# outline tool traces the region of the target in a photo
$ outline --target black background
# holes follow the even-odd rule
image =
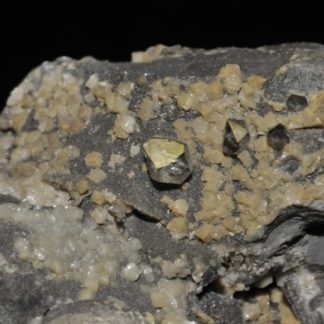
[[[78,58],[88,55],[112,61],[122,61],[129,60],[131,51],[142,50],[150,46],[160,43],[167,45],[179,44],[190,47],[211,48],[222,46],[255,47],[267,44],[276,44],[284,42],[299,42],[303,41],[324,43],[324,17],[321,1],[311,2],[303,1],[302,3],[283,1],[220,1],[161,1],[111,0],[82,2],[60,1],[49,1],[45,0],[40,3],[29,1],[10,1],[10,5],[0,4],[0,34],[1,54],[0,79],[1,84],[0,99],[0,107],[3,107],[9,93],[31,69],[46,60],[51,60],[63,55]]]

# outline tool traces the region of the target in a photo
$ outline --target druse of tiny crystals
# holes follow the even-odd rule
[[[121,235],[115,225],[109,225],[103,230],[98,230],[95,222],[82,223],[83,213],[78,207],[57,207],[53,209],[41,210],[31,210],[27,208],[19,208],[13,205],[1,205],[0,210],[0,218],[17,222],[24,225],[30,232],[30,236],[17,238],[14,248],[20,258],[27,261],[31,261],[35,268],[48,268],[57,278],[77,280],[82,283],[83,288],[80,292],[79,299],[91,299],[99,289],[100,284],[113,285],[118,273],[130,264],[135,265],[139,264],[141,260],[139,254],[141,243],[136,239],[129,238],[125,235]],[[137,269],[137,278],[130,277],[132,281],[137,279],[141,271]]]

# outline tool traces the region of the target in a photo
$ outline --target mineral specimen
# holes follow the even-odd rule
[[[0,323],[63,323],[67,322],[146,323],[324,323],[323,261],[324,257],[324,47],[316,44],[284,44],[256,49],[225,48],[207,51],[176,47],[157,46],[133,55],[134,61],[129,63],[101,62],[88,57],[78,61],[65,57],[38,66],[11,93],[0,119]]]

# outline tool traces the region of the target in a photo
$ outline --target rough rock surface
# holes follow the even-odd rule
[[[31,72],[19,86],[13,90],[0,117],[0,323],[300,323],[324,323],[324,57],[324,47],[316,44],[285,44],[255,49],[223,48],[207,51],[176,47],[157,46],[133,55],[132,63],[101,62],[89,57],[78,61],[65,57],[43,64]],[[161,182],[151,179],[143,146],[150,138],[169,139],[178,145],[176,154],[172,152],[155,166],[166,166]],[[183,168],[190,171],[190,176],[178,174],[174,183],[164,183],[165,172],[180,172]],[[185,144],[186,160],[181,157],[182,169],[172,159],[182,152]],[[156,152],[151,148],[158,160],[167,152]]]

